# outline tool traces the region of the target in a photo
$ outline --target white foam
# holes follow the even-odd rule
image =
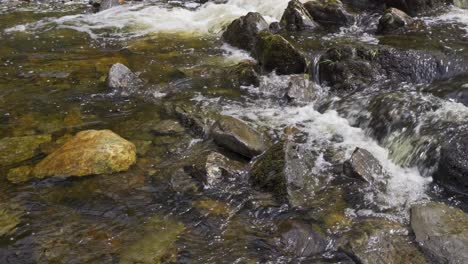
[[[450,11],[446,13],[436,17],[431,17],[425,18],[425,21],[430,24],[447,23],[458,23],[464,25],[464,28],[468,34],[468,9],[462,9],[454,6],[452,7],[451,7]]]

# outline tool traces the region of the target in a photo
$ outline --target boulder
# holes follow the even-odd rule
[[[385,11],[384,15],[380,18],[377,31],[378,34],[386,34],[394,31],[398,29],[403,28],[407,26],[412,23],[413,23],[413,19],[408,15],[402,11],[395,8],[390,8]]]
[[[227,75],[230,82],[232,86],[237,88],[241,86],[254,86],[258,87],[260,84],[260,76],[258,73],[258,66],[255,61],[248,60],[240,62],[227,70]]]
[[[316,84],[312,81],[302,75],[291,75],[289,81],[288,86],[284,95],[285,98],[289,104],[298,105],[305,105],[313,101],[317,98],[316,89]]]
[[[255,46],[256,38],[257,35],[260,31],[267,30],[269,26],[267,22],[264,19],[261,14],[254,12],[249,12],[248,14],[237,19],[232,22],[227,28],[222,35],[222,39],[227,43],[235,47],[245,50],[249,51],[253,51]]]
[[[122,94],[127,95],[137,91],[142,86],[143,82],[139,79],[137,75],[132,72],[129,68],[124,65],[120,63],[116,63],[111,66],[107,79],[107,84],[109,88],[116,90]]]
[[[450,0],[385,0],[386,6],[389,7],[393,7],[399,9],[412,16],[432,14],[436,11],[453,2]]]
[[[343,4],[340,0],[316,0],[305,3],[304,6],[316,22],[326,28],[331,27],[352,26],[355,22],[355,17],[348,12],[346,10]]]
[[[442,145],[440,152],[440,157],[438,167],[433,176],[434,180],[452,190],[468,196],[468,162],[467,158],[468,152],[468,140],[465,135],[459,135]]]
[[[40,145],[51,141],[52,139],[51,135],[34,135],[36,136],[13,137],[8,137],[0,139],[0,167],[9,166],[23,161],[28,160],[40,153],[39,149]]]
[[[318,27],[318,25],[313,19],[310,15],[308,11],[304,8],[303,4],[297,0],[293,0],[289,2],[287,7],[280,21],[281,26],[286,29],[292,31],[300,31],[308,29],[313,29]]]
[[[420,264],[428,263],[423,254],[418,249],[416,245],[412,243],[408,235],[408,231],[405,227],[398,223],[391,222],[384,219],[367,219],[356,224],[338,240],[339,248],[344,251],[359,263],[366,264],[382,263],[391,264],[407,263]]]
[[[450,207],[442,203],[430,202],[431,203],[416,205],[411,208],[411,226],[416,237],[416,240],[422,248],[428,255],[432,259],[437,263],[468,263],[468,215],[461,210],[456,208]]]
[[[285,255],[294,257],[296,259],[301,259],[324,253],[327,247],[327,241],[317,232],[312,229],[310,225],[299,221],[288,220],[279,224],[278,230],[280,234],[276,241],[276,245],[281,252]]]
[[[305,56],[290,43],[280,35],[276,35],[263,31],[257,35],[257,41],[255,49],[255,55],[263,71],[268,73],[274,71],[280,75],[297,74],[306,72],[307,64]]]
[[[266,150],[267,145],[264,136],[246,123],[238,119],[228,116],[221,116],[213,126],[211,130],[211,134],[216,144],[229,150],[249,158],[251,158],[260,154]]]
[[[346,176],[364,181],[368,183],[373,183],[379,176],[383,175],[383,169],[379,161],[368,151],[364,149],[360,148],[356,148],[352,154],[349,160],[345,161],[343,165],[343,171]]]
[[[136,162],[136,149],[134,144],[122,138],[110,130],[86,130],[78,133],[71,139],[66,142],[60,147],[37,164],[33,169],[32,174],[34,177],[41,178],[52,176],[80,176],[110,173],[129,170],[127,169]]]

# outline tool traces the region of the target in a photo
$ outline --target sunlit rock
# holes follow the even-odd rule
[[[416,240],[430,258],[436,260],[437,263],[468,263],[468,215],[459,209],[451,207],[441,203],[432,202],[426,204],[413,206],[411,210],[411,226],[416,236]]]
[[[383,169],[379,161],[368,151],[364,149],[360,148],[356,148],[349,160],[346,161],[343,165],[343,170],[345,174],[349,177],[355,178],[369,183],[373,183],[378,176],[383,174]]]
[[[319,26],[313,19],[308,12],[304,7],[302,3],[296,0],[289,1],[289,3],[281,19],[280,23],[282,27],[288,30],[293,31],[298,31],[317,28]]]
[[[268,73],[274,71],[280,75],[297,74],[306,72],[307,64],[305,56],[283,37],[279,35],[275,35],[265,31],[262,32],[257,35],[257,41],[255,47],[255,55],[263,71]]]
[[[403,28],[407,26],[412,23],[413,23],[413,19],[405,13],[402,11],[395,8],[390,8],[386,10],[384,15],[380,18],[377,33],[382,34],[386,34],[394,31],[398,29]]]
[[[269,25],[259,13],[251,12],[235,20],[229,25],[225,31],[222,36],[223,40],[229,44],[235,47],[249,51],[253,51],[255,46],[256,38],[257,34],[263,30],[268,29]]]
[[[136,162],[136,149],[134,144],[126,140],[109,130],[87,130],[78,133],[64,144],[37,164],[34,168],[32,174],[38,178],[42,178],[52,176],[80,176],[109,173],[128,170],[128,168]]]
[[[259,132],[241,120],[228,116],[222,116],[213,126],[211,132],[212,137],[217,144],[229,150],[247,157],[251,158],[260,154],[266,149],[267,145],[265,137]]]
[[[142,85],[142,81],[138,77],[137,75],[132,72],[129,68],[124,65],[120,63],[115,63],[117,64],[113,64],[109,71],[107,79],[107,83],[108,87],[126,95],[130,94],[137,91]]]
[[[52,138],[51,135],[38,135],[36,136],[12,137],[1,138],[0,143],[0,167],[5,166],[13,165],[20,162],[30,159],[40,153],[39,149],[40,145],[51,141]]]

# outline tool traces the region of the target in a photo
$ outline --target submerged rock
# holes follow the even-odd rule
[[[12,182],[13,183],[20,183],[28,181],[30,179],[30,175],[32,171],[33,168],[30,166],[19,166],[21,167],[14,168],[9,170],[7,177],[8,181]]]
[[[181,193],[190,194],[194,194],[198,192],[199,190],[199,186],[195,180],[187,173],[182,169],[177,169],[171,176],[171,186],[174,191]]]
[[[304,7],[302,3],[296,0],[291,0],[288,5],[280,21],[281,26],[286,29],[292,31],[299,31],[307,29],[313,29],[319,26],[313,19],[308,12]]]
[[[170,219],[164,219],[158,216],[153,217],[145,224],[143,237],[136,241],[123,251],[120,257],[120,263],[123,264],[146,263],[165,263],[174,262],[177,254],[177,250],[174,244],[177,240],[180,234],[184,232],[185,228],[183,224]]]
[[[235,20],[229,25],[225,31],[222,36],[223,40],[229,44],[235,47],[249,51],[253,51],[255,46],[256,38],[257,34],[262,31],[268,29],[269,25],[262,16],[261,14],[254,12],[249,12],[248,14],[239,18]]]
[[[19,214],[15,213],[8,209],[0,208],[0,238],[3,236],[11,235],[15,230],[17,225],[21,222]]]
[[[468,197],[468,159],[467,161],[468,150],[467,146],[468,140],[465,135],[461,135],[444,144],[441,147],[439,164],[437,170],[433,175],[433,179],[454,191],[462,193]]]
[[[354,24],[355,20],[354,16],[347,12],[344,6],[340,0],[313,0],[315,1],[310,1],[304,4],[304,6],[316,22],[325,27],[334,27],[349,26]]]
[[[367,264],[381,263],[392,264],[406,263],[423,264],[427,262],[424,256],[410,240],[408,234],[408,230],[400,224],[391,222],[384,219],[371,219],[360,222],[354,225],[351,230],[346,233],[339,239],[338,243],[340,248],[360,263]]]
[[[129,68],[124,65],[120,63],[116,63],[111,66],[107,79],[107,84],[109,88],[114,89],[126,95],[130,94],[136,91],[141,87],[143,82],[139,79],[137,75],[132,72]]]
[[[394,7],[399,9],[407,13],[412,16],[427,14],[431,14],[443,7],[454,2],[451,0],[385,0],[386,6],[389,7]]]
[[[290,43],[280,35],[275,35],[265,31],[258,34],[255,50],[255,55],[263,71],[268,73],[274,71],[280,75],[297,74],[306,72],[307,64],[305,56]]]
[[[251,158],[260,154],[266,150],[266,141],[263,135],[241,120],[228,116],[222,116],[213,126],[211,130],[211,134],[216,144],[229,150],[242,155],[246,157]]]
[[[413,23],[413,19],[405,13],[402,11],[395,8],[390,8],[385,11],[384,15],[380,18],[378,27],[377,32],[379,34],[386,34],[407,26],[412,23]]]
[[[451,207],[441,203],[432,202],[427,204],[413,206],[411,210],[411,226],[416,236],[416,240],[427,254],[438,263],[468,263],[468,215],[459,209]]]
[[[292,256],[295,258],[305,258],[323,253],[327,247],[327,241],[316,231],[312,230],[311,226],[301,222],[289,220],[284,222],[279,225],[279,231],[281,234],[276,244],[280,251],[281,251],[286,255]]]
[[[39,150],[40,145],[51,141],[52,139],[51,135],[38,135],[36,136],[12,137],[1,138],[0,143],[0,167],[12,165],[32,158],[41,152]]]
[[[360,148],[356,148],[353,153],[349,160],[346,161],[343,165],[343,170],[345,174],[349,177],[355,178],[364,181],[368,183],[373,183],[378,176],[383,174],[383,169],[379,161],[368,151],[364,149]]]
[[[134,144],[126,140],[109,130],[86,130],[78,133],[59,148],[45,158],[35,166],[32,173],[34,177],[41,178],[52,176],[80,176],[110,173],[129,170],[127,169],[136,162],[136,149]]]

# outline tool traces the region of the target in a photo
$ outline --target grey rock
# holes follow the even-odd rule
[[[182,169],[178,169],[172,174],[171,179],[171,186],[174,191],[181,193],[190,194],[194,194],[198,192],[199,190],[199,186],[195,180],[188,174]]]
[[[382,34],[384,34],[392,32],[398,29],[403,28],[407,26],[412,23],[413,23],[413,19],[408,15],[402,11],[395,8],[390,8],[385,11],[384,15],[380,18],[377,33]]]
[[[122,64],[116,63],[111,66],[107,79],[107,84],[109,88],[114,89],[126,95],[130,94],[138,90],[142,86],[143,82],[139,79],[137,75],[132,72],[129,68]]]
[[[309,80],[302,75],[295,75],[291,76],[287,90],[285,95],[286,99],[290,104],[299,105],[304,105],[313,101],[317,98],[315,83]]]
[[[304,223],[297,221],[290,220],[284,222],[279,225],[279,227],[281,234],[278,240],[277,245],[280,251],[287,255],[292,256],[296,258],[305,258],[323,253],[326,249],[327,245],[327,241],[317,232],[316,232],[308,225]]]
[[[212,126],[211,133],[216,144],[229,150],[249,158],[251,158],[260,154],[265,151],[267,146],[266,141],[263,135],[241,120],[227,116],[223,116]]]
[[[411,208],[411,226],[416,236],[416,240],[428,255],[438,263],[444,263],[455,264],[468,263],[468,215],[459,209],[451,207],[441,203],[432,202],[422,205],[416,205]]]
[[[259,13],[251,12],[235,20],[230,24],[222,35],[222,39],[229,44],[235,47],[249,51],[253,51],[255,46],[256,38],[257,34],[261,31],[266,30],[270,27],[265,20]]]
[[[349,26],[355,23],[355,17],[347,11],[341,1],[337,0],[329,1],[331,0],[316,0],[305,3],[304,6],[316,22],[325,27],[334,27]]]
[[[343,170],[345,174],[349,177],[355,178],[369,183],[373,183],[377,177],[383,174],[383,169],[380,163],[371,153],[364,149],[360,148],[356,148],[349,160],[346,161],[343,165]]]
[[[437,11],[444,7],[453,2],[452,0],[385,0],[386,6],[389,7],[394,7],[403,11],[412,16],[432,14]]]
[[[308,11],[304,7],[302,3],[296,0],[289,1],[289,3],[280,21],[281,26],[288,30],[293,31],[300,31],[308,29],[314,29],[320,26],[313,20]]]

